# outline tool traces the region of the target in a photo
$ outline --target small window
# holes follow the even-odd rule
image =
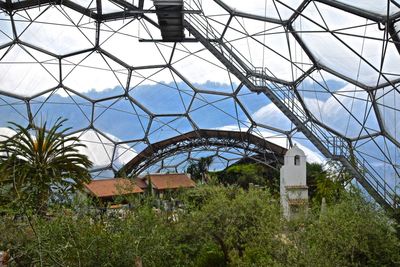
[[[294,158],[294,165],[298,166],[299,164],[300,166],[300,156],[298,155],[297,154]]]

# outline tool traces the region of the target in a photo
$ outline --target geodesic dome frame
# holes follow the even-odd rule
[[[33,126],[45,119],[55,119],[58,115],[70,118],[72,129],[70,133],[79,135],[88,145],[87,152],[97,164],[95,171],[110,169],[117,171],[131,158],[150,144],[174,136],[201,129],[227,129],[252,133],[285,145],[298,142],[330,159],[339,160],[378,202],[388,207],[396,207],[399,183],[398,86],[399,78],[398,61],[400,47],[398,34],[399,2],[392,0],[365,4],[350,0],[286,1],[273,0],[255,1],[185,1],[181,17],[186,39],[181,42],[164,42],[160,29],[157,10],[151,1],[98,0],[64,1],[22,1],[0,0],[1,37],[0,42],[0,76],[1,112],[6,115],[1,123],[11,120]]]

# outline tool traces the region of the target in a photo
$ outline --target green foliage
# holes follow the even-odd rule
[[[279,192],[280,172],[275,169],[260,163],[238,163],[240,164],[235,164],[222,171],[210,173],[210,177],[225,185],[237,185],[244,189],[248,189],[250,184],[257,185],[263,187],[267,187],[273,196],[278,196]],[[333,203],[338,200],[343,189],[342,179],[340,179],[339,175],[344,176],[341,174],[337,173],[335,168],[324,169],[323,165],[316,163],[307,163],[307,184],[309,188],[309,196],[312,202],[321,203],[323,197],[329,203]]]
[[[208,178],[208,170],[213,160],[213,156],[208,156],[210,157],[204,157],[200,158],[197,162],[193,161],[191,161],[188,167],[186,172],[190,174],[191,174],[192,179],[197,180],[204,182],[207,182]]]
[[[207,243],[196,253],[198,253],[195,259],[195,261],[194,265],[198,267],[211,267],[209,266],[218,267],[223,267],[227,266],[225,259],[223,254],[215,244],[211,243]]]
[[[16,204],[18,207],[22,203],[30,208],[38,211],[42,211],[46,209],[51,190],[70,188],[70,189],[79,188],[83,182],[88,182],[90,178],[87,168],[93,165],[86,156],[79,153],[79,148],[84,147],[79,141],[77,137],[63,137],[69,128],[62,129],[65,120],[58,119],[54,125],[47,131],[45,122],[41,127],[35,129],[31,132],[20,125],[11,123],[14,127],[13,130],[18,133],[14,136],[9,138],[4,135],[5,140],[0,143],[0,154],[4,155],[0,160],[0,184],[2,189],[0,199],[2,206],[12,204]]]
[[[325,170],[321,164],[317,163],[307,163],[307,183],[309,192],[309,196],[311,200],[317,203],[321,203],[323,197],[329,203],[333,203],[338,200],[343,190],[343,185],[339,180],[337,174],[331,169]]]
[[[265,181],[262,175],[262,167],[258,165],[254,164],[242,164],[240,165],[236,165],[229,167],[226,171],[226,175],[228,180],[233,184],[232,182],[236,183],[240,186],[244,188],[248,188],[249,184],[251,183],[259,185],[264,185]]]
[[[242,256],[245,250],[246,245],[251,238],[259,233],[259,227],[267,222],[271,229],[276,229],[280,224],[281,219],[279,209],[279,204],[273,199],[267,191],[252,189],[246,191],[237,187],[226,187],[228,188],[209,189],[212,193],[203,192],[205,196],[203,200],[203,204],[192,210],[186,219],[187,229],[195,229],[199,239],[206,243],[211,242],[217,246],[223,254],[226,263],[230,263],[233,258]]]
[[[141,260],[145,266],[325,266],[400,266],[400,242],[395,233],[395,223],[386,216],[383,211],[368,202],[357,192],[343,193],[339,201],[328,204],[322,214],[317,206],[310,209],[307,216],[288,221],[281,216],[279,201],[267,191],[255,188],[243,189],[237,186],[212,186],[204,185],[182,193],[180,197],[185,207],[172,213],[153,209],[151,201],[134,199],[135,209],[129,211],[120,218],[105,215],[100,217],[64,209],[55,210],[51,219],[35,216],[16,219],[4,215],[0,221],[0,250],[9,250],[14,259],[10,266],[135,266],[135,261]]]
[[[367,202],[358,192],[353,192],[343,195],[338,203],[328,206],[326,210],[320,215],[317,211],[311,215],[308,222],[302,230],[292,234],[295,240],[302,240],[301,251],[304,255],[303,259],[304,265],[323,266],[400,266],[400,244],[395,232],[395,223],[385,215],[383,211],[372,204]]]
[[[57,214],[53,219],[33,218],[35,231],[40,238],[40,242],[34,236],[29,225],[21,223],[17,224],[8,224],[9,229],[6,236],[1,237],[3,242],[0,248],[7,247],[15,258],[15,262],[20,266],[28,266],[34,263],[40,263],[44,266],[134,266],[135,261],[139,256],[145,266],[164,266],[164,262],[174,263],[176,257],[171,253],[175,251],[170,240],[173,240],[171,228],[167,227],[165,218],[154,213],[152,209],[146,207],[139,210],[134,214],[130,213],[123,220],[109,217],[105,220],[96,220],[87,215],[79,218],[61,213]],[[31,233],[23,238],[18,237],[22,229],[22,233]],[[14,240],[17,234],[18,240]]]
[[[268,166],[262,164],[254,163],[242,163],[233,165],[222,171],[213,173],[217,178],[220,182],[226,185],[237,185],[245,189],[249,188],[249,185],[252,184],[260,186],[267,186],[274,195],[279,193],[279,171]]]

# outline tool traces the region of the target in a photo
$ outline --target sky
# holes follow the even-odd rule
[[[94,127],[106,136],[101,135],[92,130],[85,132],[80,131],[89,126],[91,110],[91,104],[85,100],[74,95],[66,96],[62,94],[54,94],[50,98],[40,97],[31,101],[32,111],[38,124],[42,121],[54,122],[58,117],[70,118],[66,125],[71,128],[71,132],[76,132],[88,147],[82,151],[89,155],[96,167],[103,167],[110,163],[114,147],[110,140],[117,142],[143,138],[150,121],[149,115],[126,99],[122,98],[115,100],[101,102],[95,105],[94,118]],[[240,130],[234,115],[236,108],[241,108],[229,97],[220,97],[212,95],[203,94],[195,98],[193,106],[190,110],[189,115],[200,128],[231,130]],[[266,97],[254,95],[249,99],[249,92],[244,88],[238,97],[256,122],[278,128],[289,130],[292,126],[290,121]],[[137,88],[138,93],[133,94],[134,99],[139,97],[141,105],[151,110],[153,105],[157,105],[153,112],[177,113],[180,101],[179,97],[172,98],[170,90],[164,90],[164,85],[144,85]],[[164,117],[157,119],[150,128],[150,141],[157,142],[175,135],[193,130],[193,128],[184,117],[168,124],[179,131],[162,124],[174,120],[177,116],[172,116],[166,120]],[[19,123],[26,123],[23,104],[14,103],[13,108],[17,107],[17,112],[3,103],[1,112],[8,116],[2,116],[0,122],[2,126],[6,126],[8,121],[13,121]],[[119,146],[117,150],[118,164],[119,166],[128,161],[138,152],[134,149],[129,149],[129,144]],[[260,129],[258,134],[266,137],[271,141],[287,148],[287,140],[278,133],[264,129]],[[311,146],[306,142],[298,141],[299,146],[307,152],[309,162],[323,162],[324,158]],[[118,94],[120,87],[103,91],[90,91],[87,95],[94,99]],[[230,85],[210,84],[198,84],[197,87],[205,87],[213,89],[228,90]],[[241,111],[241,130],[247,130],[250,122]],[[142,93],[155,91],[157,95],[155,100],[153,94]],[[3,101],[11,103],[12,99],[3,97]],[[8,129],[4,127],[0,130],[10,133]],[[332,86],[338,82],[332,81]]]

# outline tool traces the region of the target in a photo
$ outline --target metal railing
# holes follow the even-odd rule
[[[255,67],[235,49],[232,45],[228,46],[214,31],[209,24],[203,15],[189,14],[185,18],[195,32],[201,35],[203,43],[222,63],[231,66],[227,68],[234,74],[238,74],[246,77],[251,86],[250,90],[259,92],[265,90],[269,90],[269,95],[273,97],[271,101],[278,106],[284,114],[288,116],[295,124],[326,157],[338,160],[352,173],[375,199],[379,203],[394,208],[398,207],[396,191],[390,186],[364,157],[358,153],[355,154],[347,141],[318,125],[309,117],[291,87],[278,84],[272,81],[265,68],[259,68]]]

